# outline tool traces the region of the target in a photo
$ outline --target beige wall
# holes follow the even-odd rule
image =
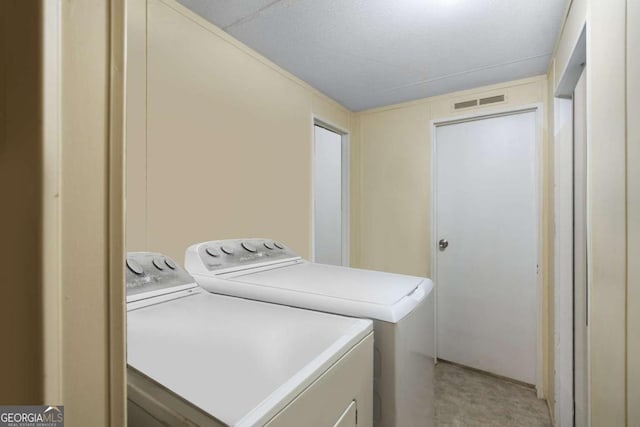
[[[627,187],[628,252],[627,257],[628,278],[627,289],[627,383],[628,393],[627,397],[628,425],[635,426],[640,425],[640,119],[640,54],[640,2],[628,0],[627,5]]]
[[[1,1],[0,6],[0,103],[0,190],[3,202],[0,211],[0,256],[3,268],[1,283],[3,291],[0,300],[0,336],[3,342],[0,354],[0,404],[39,404],[43,403],[42,288],[40,263],[42,191],[42,159],[41,91],[42,41],[41,22],[42,6],[36,1]]]
[[[128,23],[138,52],[146,48],[146,65],[138,58],[131,58],[130,81],[142,85],[146,82],[146,108],[141,98],[144,94],[141,88],[131,88],[128,106],[127,172],[127,240],[128,250],[147,250],[163,252],[182,262],[187,245],[203,240],[257,236],[271,237],[281,240],[306,257],[311,253],[311,151],[313,115],[349,131],[353,120],[351,113],[172,0],[149,0],[146,9],[143,2],[132,1],[129,7],[137,10]]]
[[[544,394],[548,395],[553,383],[549,367],[553,367],[551,354],[553,335],[550,330],[549,315],[553,306],[549,304],[549,285],[552,275],[552,244],[553,240],[552,219],[552,152],[549,148],[545,108],[548,95],[545,75],[411,102],[358,113],[358,175],[351,175],[358,181],[357,194],[352,195],[352,204],[358,212],[353,250],[354,265],[364,268],[390,271],[407,274],[430,276],[431,177],[431,121],[465,115],[485,114],[495,111],[535,104],[543,105],[542,133],[543,215],[543,313],[543,384]],[[453,112],[453,102],[476,97],[490,96],[505,93],[506,102],[498,105]]]
[[[360,114],[360,216],[357,223],[360,251],[355,257],[358,267],[420,275],[425,276],[429,274],[429,239],[430,223],[429,198],[430,192],[429,169],[430,155],[429,130],[429,115],[430,109],[428,104],[413,104],[405,107]]]

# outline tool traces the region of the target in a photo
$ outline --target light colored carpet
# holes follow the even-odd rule
[[[505,427],[552,426],[546,402],[537,398],[534,389],[529,387],[450,363],[439,361],[435,370],[435,405],[436,427],[474,427],[478,426]]]

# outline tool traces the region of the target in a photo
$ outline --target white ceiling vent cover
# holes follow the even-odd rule
[[[481,98],[462,101],[453,104],[454,110],[457,110],[492,104],[505,102],[505,94],[495,95]]]

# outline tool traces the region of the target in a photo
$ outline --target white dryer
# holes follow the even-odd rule
[[[326,312],[370,319],[374,320],[374,425],[382,427],[397,427],[432,426],[434,421],[433,385],[434,353],[434,302],[432,281],[426,278],[312,263],[302,259],[281,243],[267,239],[244,239],[212,241],[192,245],[186,250],[185,267],[202,287],[211,292]]]
[[[128,418],[130,426],[279,426],[283,427],[372,426],[372,325],[370,321],[308,311],[208,293],[199,288],[192,277],[167,257],[158,253],[128,253],[126,262],[127,305]]]

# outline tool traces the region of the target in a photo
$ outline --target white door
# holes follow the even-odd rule
[[[437,126],[435,141],[435,223],[437,307],[437,350],[439,358],[536,385],[537,336],[537,305],[538,233],[536,177],[536,111],[528,111]]]
[[[587,282],[586,189],[586,151],[586,72],[582,73],[574,91],[573,101],[574,135],[573,164],[574,164],[573,179],[574,186],[573,191],[574,238],[573,251],[574,267],[573,271],[574,317],[574,349],[573,353],[574,367],[574,389],[575,427],[585,427],[589,425],[588,416],[588,368],[587,357],[588,353],[587,342],[588,331]]]
[[[317,125],[314,128],[314,157],[313,178],[314,200],[314,261],[326,264],[343,265],[343,213],[344,209],[343,184],[344,179],[343,172],[343,152],[342,135]]]

